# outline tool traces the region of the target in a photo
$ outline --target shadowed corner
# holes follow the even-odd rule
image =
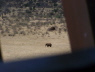
[[[0,35],[0,62],[3,62],[2,52],[1,45],[1,33]]]

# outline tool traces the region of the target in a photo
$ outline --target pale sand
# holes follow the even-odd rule
[[[18,61],[24,59],[34,58],[47,56],[54,55],[62,54],[71,53],[71,50],[68,37],[67,33],[64,32],[59,38],[59,35],[56,35],[52,33],[50,37],[43,37],[45,38],[39,37],[37,38],[36,36],[32,35],[23,36],[7,37],[1,37],[1,42],[2,50],[3,58],[4,62],[14,61]],[[51,42],[53,46],[51,47],[45,47],[45,43],[49,43],[47,42]]]

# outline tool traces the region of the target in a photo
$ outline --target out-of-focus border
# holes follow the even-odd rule
[[[94,40],[92,30],[91,24],[88,11],[86,0],[62,0],[64,11],[66,19],[67,25],[69,36],[70,41],[71,45],[72,52],[77,50],[86,49],[91,48],[89,47],[94,47]]]

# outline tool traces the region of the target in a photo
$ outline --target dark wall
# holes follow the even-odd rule
[[[94,44],[95,42],[95,0],[86,0],[87,2],[87,3],[89,14],[90,19],[92,28],[93,33],[94,37]]]

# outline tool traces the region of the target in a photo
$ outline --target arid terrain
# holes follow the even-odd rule
[[[13,61],[21,60],[23,59],[34,58],[46,56],[55,55],[66,53],[71,53],[71,51],[68,36],[68,31],[66,27],[66,23],[64,15],[64,10],[61,3],[62,3],[61,0],[0,0],[0,28],[1,42],[3,58],[4,62]],[[46,42],[47,43],[52,43],[52,47],[45,47]]]
[[[35,35],[19,36],[19,35],[12,37],[11,36],[3,37],[2,35],[1,39],[1,43],[3,56],[4,62],[13,61],[21,60],[23,59],[34,58],[46,56],[55,55],[60,54],[71,53],[70,45],[69,42],[68,37],[68,33],[66,32],[62,32],[62,33],[61,35],[57,34],[56,36],[54,32],[50,32],[50,37],[47,36],[43,37],[40,36],[38,37]],[[52,47],[45,47],[45,43],[52,43]]]

